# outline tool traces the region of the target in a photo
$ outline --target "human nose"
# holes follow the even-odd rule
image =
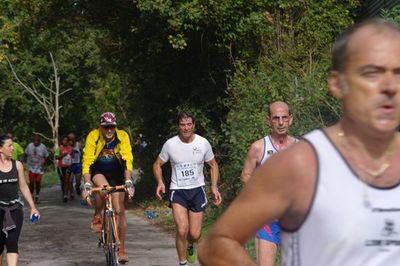
[[[400,76],[399,74],[395,74],[391,73],[385,76],[384,82],[382,85],[382,90],[381,88],[382,93],[387,95],[392,96],[396,94],[400,88]]]

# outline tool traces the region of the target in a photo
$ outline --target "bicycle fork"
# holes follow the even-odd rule
[[[111,247],[117,249],[120,243],[119,240],[118,231],[117,227],[116,220],[113,210],[106,209],[104,213],[104,218],[106,222],[103,223],[103,228],[102,226],[101,234],[99,239],[98,246],[99,247],[104,246],[102,247],[107,248],[107,246],[111,245]],[[114,239],[110,239],[111,235],[110,234],[106,234],[106,231],[111,231],[108,229],[111,229],[109,224],[111,220],[112,220],[111,224],[114,237]]]

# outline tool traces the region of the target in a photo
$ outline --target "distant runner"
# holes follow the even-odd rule
[[[28,145],[25,150],[25,154],[27,158],[27,162],[29,174],[29,186],[31,194],[34,195],[34,189],[36,193],[34,198],[36,203],[39,203],[39,198],[41,186],[42,179],[44,172],[44,167],[47,159],[49,155],[47,148],[44,144],[41,143],[41,139],[40,135],[35,134],[33,137],[33,142]]]

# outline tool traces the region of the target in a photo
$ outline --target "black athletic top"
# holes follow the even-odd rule
[[[19,202],[18,186],[18,173],[16,165],[16,161],[12,160],[12,167],[10,171],[6,172],[0,171],[0,204],[3,205],[10,205]]]

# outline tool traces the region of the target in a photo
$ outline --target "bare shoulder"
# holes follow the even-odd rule
[[[298,171],[302,172],[302,169],[315,165],[316,162],[315,157],[315,153],[313,148],[310,143],[304,140],[300,140],[286,149],[279,152],[270,157],[266,162],[264,168],[271,168],[268,166],[275,165],[281,165],[286,167],[271,167],[285,174],[293,172],[298,172]]]
[[[17,160],[15,161],[16,163],[16,167],[18,171],[23,173],[24,171],[24,167],[22,163],[23,162],[21,162]]]
[[[300,141],[286,149],[270,157],[262,167],[263,175],[269,176],[269,183],[273,185],[279,192],[278,196],[288,199],[285,210],[280,219],[283,226],[289,229],[296,228],[303,220],[309,208],[314,193],[317,174],[317,159],[313,148],[310,143],[304,140]]]
[[[261,159],[262,154],[264,147],[264,140],[262,139],[260,139],[252,143],[248,152],[249,156],[250,154],[257,157],[257,159]]]

